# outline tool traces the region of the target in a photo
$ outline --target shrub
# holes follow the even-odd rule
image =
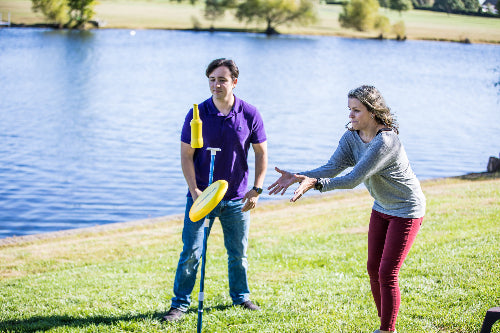
[[[398,40],[401,40],[406,39],[406,29],[404,21],[398,21],[392,26],[392,30]]]

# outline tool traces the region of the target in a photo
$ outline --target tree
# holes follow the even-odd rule
[[[377,24],[378,16],[379,4],[377,0],[351,0],[350,2],[343,4],[343,11],[339,15],[339,21],[342,27],[349,28],[353,28],[359,31],[368,31],[374,29],[376,22]]]
[[[378,0],[380,7],[387,8],[391,7],[390,6],[390,0]]]
[[[436,0],[433,6],[433,8],[443,10],[447,12],[448,13],[459,10],[464,10],[465,8],[463,2],[460,0]]]
[[[219,18],[223,17],[227,8],[234,8],[235,4],[234,0],[205,0],[205,18],[206,18],[212,22],[212,27],[213,29],[214,22]]]
[[[406,39],[406,29],[404,21],[398,21],[392,26],[392,30],[396,35],[397,40],[402,40]]]
[[[379,15],[376,19],[374,27],[380,32],[380,38],[383,38],[384,34],[390,30],[390,23],[389,19],[385,16],[381,15]]]
[[[389,3],[389,5],[390,9],[399,11],[400,16],[402,11],[407,11],[413,8],[413,6],[411,0],[390,0]],[[472,0],[475,1],[477,0]]]
[[[35,12],[41,12],[47,20],[56,24],[61,29],[68,20],[67,12],[67,8],[65,0],[32,0],[32,10]]]
[[[476,0],[462,0],[463,4],[464,4],[465,10],[472,12],[478,12],[480,7],[479,2]]]
[[[480,6],[478,0],[436,0],[433,7],[439,9],[443,10],[449,13],[457,11],[479,12]]]
[[[413,0],[412,2],[413,6],[418,7],[432,7],[433,2],[435,1],[431,0]]]
[[[69,9],[69,13],[70,21],[68,25],[73,28],[79,29],[84,28],[85,24],[90,21],[95,14],[94,9],[95,3],[96,5],[96,0],[67,0],[68,5]]]
[[[288,24],[299,24],[306,25],[310,23],[314,23],[317,19],[315,10],[313,0],[247,0],[237,5],[236,18],[240,21],[244,20],[248,23],[255,21],[266,22],[266,34],[270,35],[278,33],[276,29],[279,25]]]

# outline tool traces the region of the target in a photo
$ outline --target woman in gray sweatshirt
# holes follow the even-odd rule
[[[374,86],[362,86],[348,92],[348,101],[350,126],[340,140],[336,150],[328,162],[320,167],[306,172],[292,173],[275,168],[282,176],[268,188],[270,194],[285,193],[288,187],[296,182],[300,183],[291,200],[296,201],[311,188],[323,192],[338,189],[352,189],[363,182],[374,200],[368,234],[368,257],[367,268],[370,279],[372,293],[380,319],[380,328],[373,333],[395,332],[396,320],[400,305],[400,293],[398,279],[399,271],[411,247],[420,228],[425,212],[425,198],[417,178],[413,172],[403,146],[399,139],[397,122],[379,91]],[[343,171],[348,168],[353,168],[346,175],[337,176]]]

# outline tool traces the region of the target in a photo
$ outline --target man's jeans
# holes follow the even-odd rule
[[[228,256],[228,274],[230,295],[234,304],[240,304],[248,300],[250,294],[247,277],[247,250],[250,219],[250,212],[241,212],[243,206],[242,199],[233,201],[221,201],[207,218],[210,218],[209,233],[212,227],[215,217],[219,218],[223,230],[224,242]],[[186,312],[191,302],[191,294],[196,281],[196,275],[200,262],[202,252],[204,233],[204,219],[193,223],[189,218],[189,211],[193,203],[192,198],[188,196],[187,201],[182,235],[183,247],[178,264],[174,284],[174,296],[172,300],[172,306]]]

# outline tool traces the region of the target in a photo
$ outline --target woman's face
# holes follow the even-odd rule
[[[369,112],[365,105],[361,103],[358,99],[354,98],[348,98],[348,107],[350,110],[349,117],[351,121],[351,125],[354,130],[361,131],[365,130],[371,127],[377,123],[372,117],[372,113]]]
[[[232,79],[230,70],[225,66],[220,66],[215,69],[209,75],[209,84],[210,90],[214,98],[224,100],[229,96],[231,96],[233,90],[237,83],[237,79]]]

